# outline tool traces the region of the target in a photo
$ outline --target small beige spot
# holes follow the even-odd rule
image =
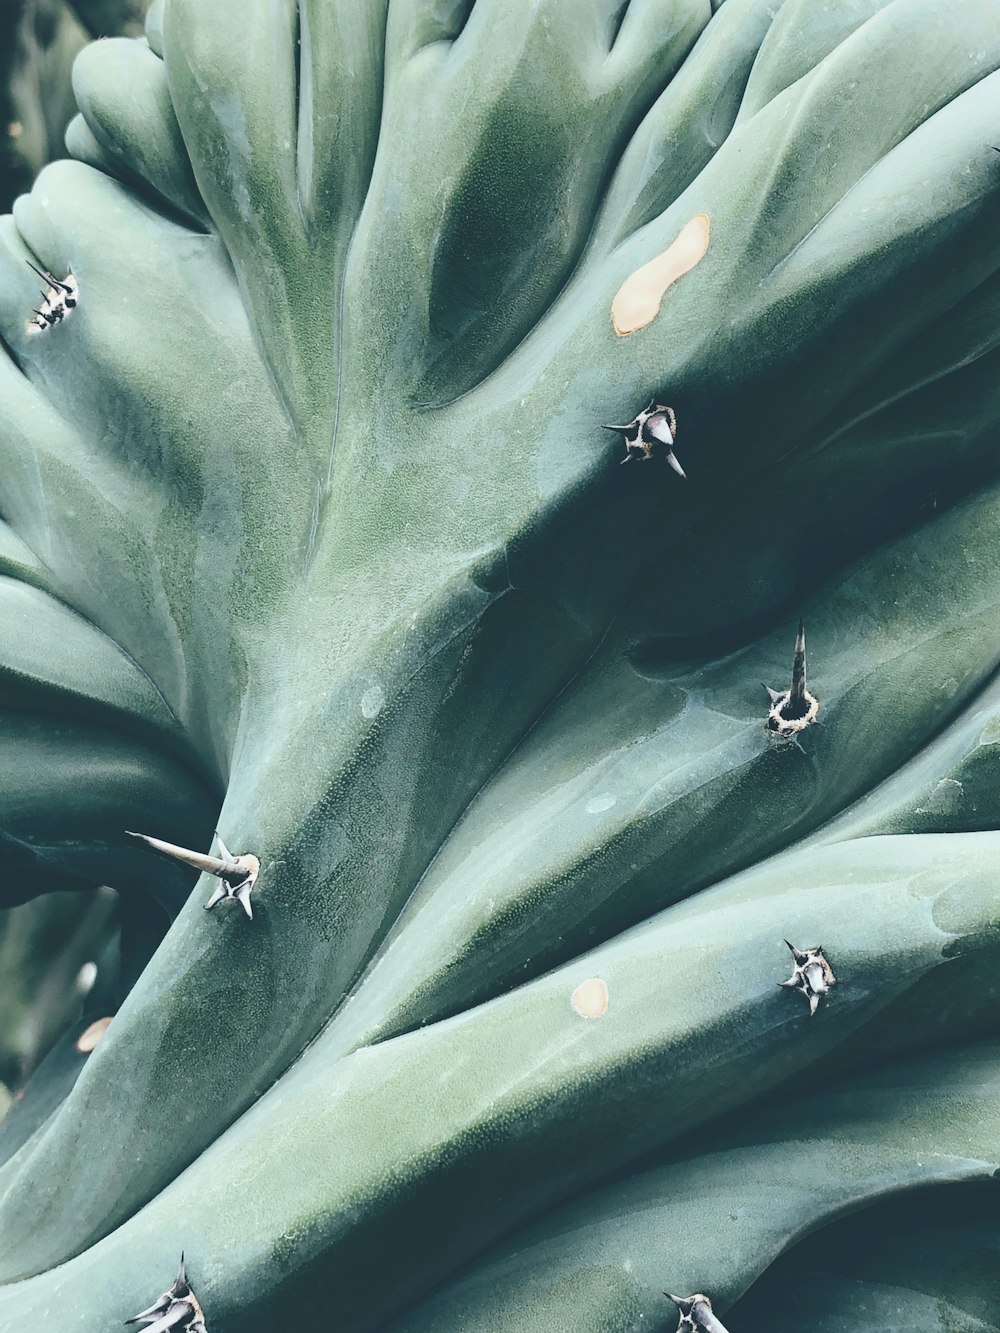
[[[684,226],[675,240],[665,251],[629,275],[616,294],[612,303],[611,312],[614,329],[621,336],[633,333],[649,324],[658,313],[664,294],[671,285],[698,264],[709,248],[710,220],[707,213],[698,213]]]
[[[594,977],[583,982],[572,992],[571,1005],[578,1014],[586,1018],[599,1018],[607,1013],[609,1002],[609,994],[607,984],[600,978]]]
[[[98,1019],[89,1025],[77,1040],[76,1049],[82,1053],[91,1053],[96,1046],[112,1021],[112,1016]]]

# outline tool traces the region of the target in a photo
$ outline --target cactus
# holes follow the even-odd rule
[[[1000,588],[997,153],[1000,28],[992,2],[783,0],[280,0],[168,0],[149,9],[147,41],[101,40],[76,59],[69,161],[49,165],[0,226],[0,582],[5,743],[0,752],[0,867],[9,897],[107,883],[123,898],[123,951],[147,962],[66,1093],[0,1168],[0,1327],[238,1329],[296,1326],[417,1333],[770,1327],[775,1279],[826,1326],[851,1329],[867,1217],[891,1206],[914,1251],[885,1247],[878,1309],[905,1298],[919,1329],[990,1327],[987,1238],[966,1265],[966,1297],[918,1256],[987,1217],[1000,1161],[997,1034]],[[35,337],[32,263],[79,299]],[[808,1305],[825,1235],[831,1236],[830,1315]],[[909,1192],[956,1225],[900,1207]]]

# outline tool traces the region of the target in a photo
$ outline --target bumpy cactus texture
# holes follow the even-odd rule
[[[670,1293],[705,1293],[730,1331],[998,1328],[996,1177],[1000,1175],[1000,455],[999,3],[987,0],[288,0],[168,0],[151,7],[145,41],[97,41],[76,60],[69,161],[49,166],[0,226],[0,852],[4,901],[107,883],[123,896],[123,952],[147,964],[61,1104],[44,1112],[0,1170],[0,1328],[84,1333],[115,1327],[170,1289],[182,1251],[209,1333],[297,1327],[352,1333],[628,1333],[677,1327]],[[203,910],[218,881],[152,855],[126,828],[214,855],[213,834],[261,863],[250,921],[235,902]],[[767,735],[764,684],[785,690],[801,614],[820,721],[787,743]],[[659,455],[630,461],[602,424],[631,421],[651,402],[672,407],[683,479]],[[58,328],[28,334],[38,284],[24,260],[79,283],[80,304]],[[787,941],[823,952],[837,978],[815,1012],[790,988]],[[686,268],[662,292],[652,280],[679,236]],[[622,333],[622,288],[649,306],[642,326]]]

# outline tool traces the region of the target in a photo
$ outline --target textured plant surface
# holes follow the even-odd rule
[[[664,1292],[708,1294],[728,1329],[981,1331],[998,1327],[1000,836],[1000,226],[1000,5],[994,0],[630,0],[170,0],[151,9],[144,41],[103,40],[77,58],[70,161],[48,167],[0,227],[0,886],[6,903],[65,888],[113,885],[124,901],[122,957],[147,964],[60,1106],[40,1098],[24,1132],[0,1140],[0,1327],[80,1333],[115,1327],[169,1289],[182,1251],[209,1333],[292,1327],[400,1333],[621,1333],[677,1326]],[[125,837],[129,828],[208,854],[216,827],[235,854],[260,858],[251,921],[233,902],[202,910],[217,885]],[[625,336],[616,295],[681,235],[707,241],[643,327]],[[801,613],[820,723],[787,743],[767,735],[765,684],[785,689]],[[682,479],[658,456],[630,461],[601,424],[632,421],[652,401],[674,411]],[[38,285],[24,260],[79,283],[80,304],[56,329],[27,333]],[[790,987],[788,942],[823,952],[836,978],[814,1013]]]

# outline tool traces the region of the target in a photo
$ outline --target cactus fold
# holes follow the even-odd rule
[[[990,1197],[1000,1170],[994,977],[1000,950],[995,869],[1000,848],[1000,374],[1000,159],[991,147],[1000,81],[1000,7],[992,0],[849,0],[448,0],[157,0],[142,40],[100,40],[76,60],[69,160],[48,166],[0,225],[0,879],[6,904],[65,887],[118,889],[128,995],[91,1053],[51,1083],[0,1170],[0,1326],[86,1330],[122,1322],[168,1291],[181,1252],[207,1333],[326,1323],[347,1333],[674,1329],[673,1291],[736,1333],[766,1317],[768,1284],[782,1279],[809,1308],[818,1229],[834,1221],[825,1326],[847,1328],[864,1267],[861,1220],[903,1194]],[[985,1305],[887,1249],[875,1306],[904,1298],[921,1328],[990,1326]],[[822,705],[789,745],[769,736],[761,683],[785,684],[800,615],[809,631],[809,693],[799,646],[788,698]],[[73,317],[31,337],[35,279],[25,261],[80,283]],[[788,997],[788,939],[800,951],[820,939],[837,985]],[[659,410],[648,459],[626,468],[604,422],[638,422],[647,403]],[[914,1214],[915,1256],[942,1231]],[[643,317],[616,318],[621,291],[642,297]],[[183,1291],[155,1319],[195,1318]],[[132,830],[186,856],[153,857]],[[685,476],[661,464],[679,439]]]

